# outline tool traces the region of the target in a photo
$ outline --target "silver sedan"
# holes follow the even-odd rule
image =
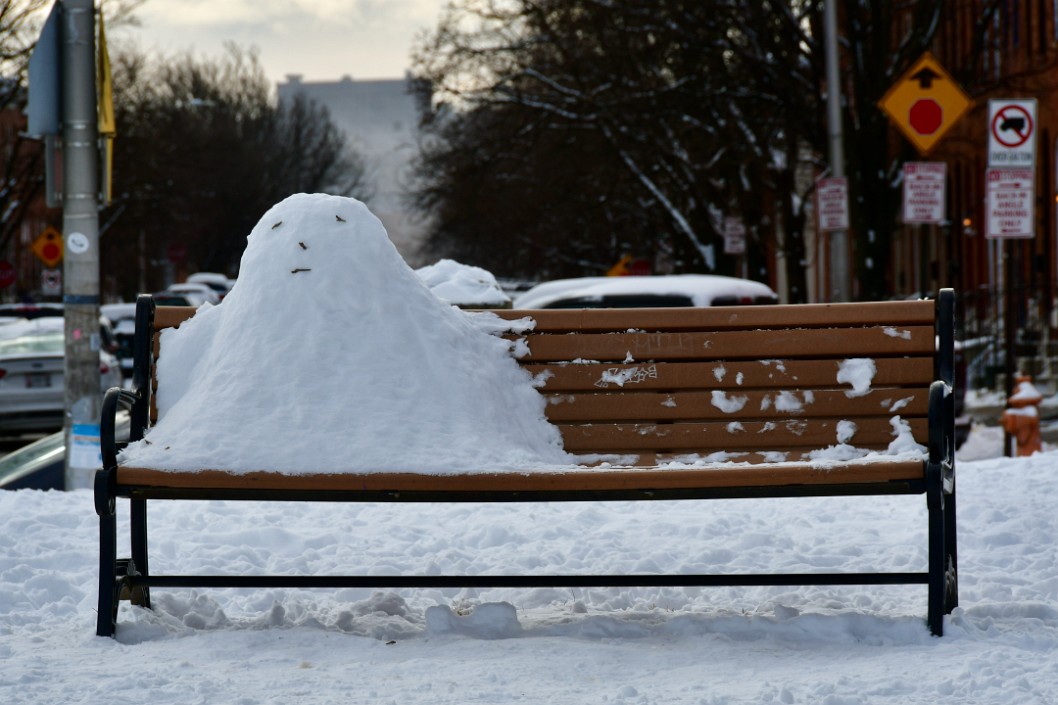
[[[20,433],[52,431],[62,428],[64,417],[64,366],[65,344],[61,318],[48,318],[0,325],[0,435]],[[122,378],[119,362],[109,351],[100,350],[100,393],[112,386],[121,386]]]

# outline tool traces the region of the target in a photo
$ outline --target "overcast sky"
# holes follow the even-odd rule
[[[410,50],[417,33],[435,27],[445,0],[148,0],[137,12],[143,27],[119,29],[109,32],[115,41],[133,36],[143,49],[156,49],[168,55],[189,49],[199,56],[216,56],[222,53],[224,40],[232,40],[244,47],[258,46],[262,66],[273,81],[284,81],[287,74],[302,74],[304,81],[338,80],[345,74],[357,79],[402,77],[410,65]]]

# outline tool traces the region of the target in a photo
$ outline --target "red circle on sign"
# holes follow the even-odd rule
[[[61,256],[60,248],[55,242],[48,242],[41,246],[40,253],[43,259],[50,261],[58,260]]]
[[[917,101],[912,105],[909,111],[909,124],[919,135],[931,135],[941,127],[943,120],[943,112],[941,106],[932,99],[924,98]]]
[[[17,276],[17,272],[14,266],[8,261],[0,261],[0,288],[5,288],[11,285],[15,282]]]
[[[1014,148],[1026,143],[1032,134],[1034,126],[1032,118],[1028,111],[1018,105],[1009,105],[999,109],[993,119],[991,125],[992,134],[1001,145],[1008,148]]]

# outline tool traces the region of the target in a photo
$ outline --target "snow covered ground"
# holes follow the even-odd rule
[[[994,458],[1000,446],[996,428],[977,427],[962,454],[959,470],[960,608],[946,620],[944,638],[932,638],[925,625],[925,586],[763,588],[444,590],[154,590],[154,612],[122,605],[116,640],[94,637],[96,593],[96,521],[90,492],[0,492],[0,703],[19,703],[383,703],[605,703],[652,704],[805,703],[833,705],[939,703],[1004,705],[1058,702],[1058,451],[1023,459]],[[155,502],[151,512],[155,568],[177,571],[426,573],[592,571],[925,569],[924,498],[876,498],[502,505],[346,505]]]

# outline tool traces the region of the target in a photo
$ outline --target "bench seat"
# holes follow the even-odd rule
[[[766,496],[769,491],[791,486],[806,494],[812,486],[829,495],[837,488],[851,489],[857,485],[868,485],[869,494],[879,494],[879,483],[894,483],[893,492],[906,493],[923,482],[923,460],[911,459],[896,461],[881,459],[827,463],[720,463],[703,467],[641,467],[571,468],[518,472],[450,474],[441,475],[410,472],[291,474],[271,472],[236,473],[214,470],[182,472],[119,466],[116,482],[131,496],[158,497],[170,495],[222,497],[227,489],[239,493],[246,491],[351,493],[343,500],[384,501],[392,495],[394,499],[406,499],[417,492],[448,497],[462,495],[468,500],[518,499],[518,495],[537,493],[632,493],[644,495],[669,492],[701,493],[706,497],[711,490],[743,490],[746,496]]]

